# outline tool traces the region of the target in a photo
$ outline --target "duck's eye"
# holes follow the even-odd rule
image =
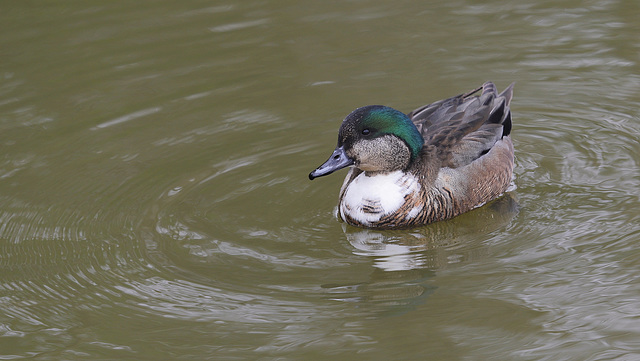
[[[363,129],[361,133],[364,135],[368,135],[370,134],[370,130],[365,128],[366,129]]]

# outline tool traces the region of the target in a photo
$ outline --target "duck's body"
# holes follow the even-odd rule
[[[340,192],[339,216],[350,225],[372,228],[395,228],[416,226],[451,218],[482,205],[504,193],[511,183],[514,161],[513,145],[510,138],[511,120],[509,105],[512,95],[512,85],[498,95],[493,83],[488,82],[471,92],[423,106],[406,115],[390,108],[381,106],[369,106],[357,109],[345,118],[340,129],[338,146],[330,158],[309,175],[311,179],[328,174],[338,169],[353,166],[347,175]],[[481,95],[473,95],[481,90]]]

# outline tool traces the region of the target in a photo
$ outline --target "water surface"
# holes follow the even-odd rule
[[[626,1],[436,1],[431,3],[366,1],[307,4],[292,1],[194,2],[7,2],[0,13],[0,287],[0,359],[74,360],[255,359],[611,360],[640,358],[640,218],[639,214],[640,48],[637,4]],[[333,216],[344,172],[310,182],[306,176],[333,151],[340,120],[354,108],[368,104],[385,104],[407,112],[423,104],[473,89],[488,79],[502,89],[515,80],[513,140],[516,148],[516,189],[497,201],[449,221],[411,230],[379,232],[347,227]]]

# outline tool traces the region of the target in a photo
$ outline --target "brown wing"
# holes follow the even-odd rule
[[[510,134],[512,124],[509,106],[512,97],[513,83],[498,95],[495,85],[487,81],[483,86],[470,92],[439,101],[419,108],[408,114],[425,139],[425,146],[434,145],[442,162],[442,166],[456,168],[470,163],[487,153],[499,139]]]

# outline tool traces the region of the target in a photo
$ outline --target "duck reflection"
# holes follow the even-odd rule
[[[397,271],[419,269],[424,268],[433,270],[443,268],[450,264],[472,259],[483,254],[482,242],[487,239],[480,235],[486,235],[507,225],[515,217],[519,208],[514,194],[508,193],[502,197],[469,213],[444,222],[437,222],[421,228],[405,230],[382,231],[354,228],[343,223],[343,230],[348,240],[354,248],[353,253],[359,256],[372,257],[374,267],[387,271]]]
[[[425,302],[428,297],[437,288],[427,282],[436,275],[436,271],[458,263],[486,257],[487,251],[486,241],[491,237],[490,233],[508,225],[518,212],[519,208],[514,195],[509,193],[483,207],[448,221],[435,223],[419,229],[386,231],[364,230],[343,224],[343,230],[348,240],[353,247],[353,253],[358,256],[371,258],[373,267],[367,281],[354,284],[326,284],[322,287],[327,290],[333,300],[372,305],[385,315],[395,315],[405,313]]]

